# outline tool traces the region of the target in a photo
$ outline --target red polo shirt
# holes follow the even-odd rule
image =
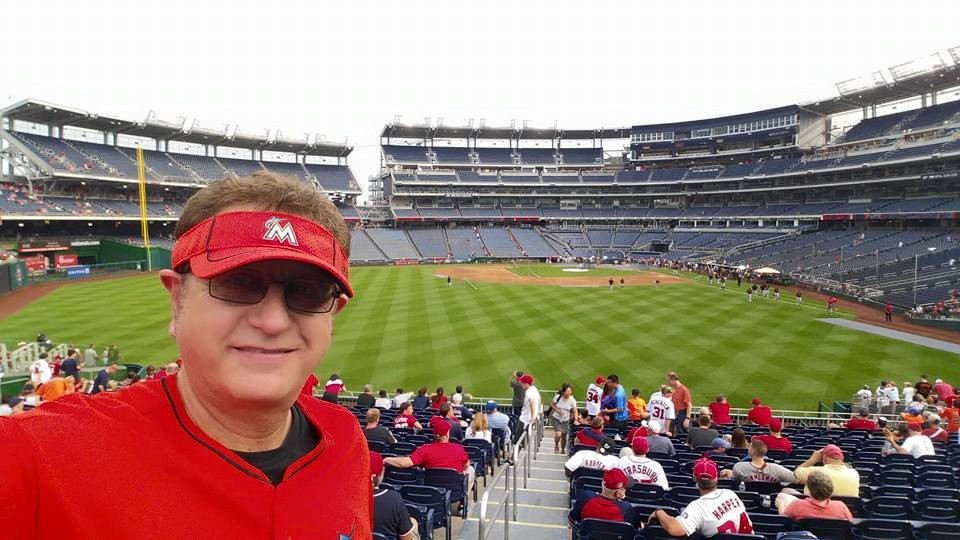
[[[753,437],[765,443],[769,450],[783,450],[788,453],[792,452],[792,443],[787,437],[775,437],[770,434],[765,434]]]
[[[729,424],[733,423],[730,414],[730,403],[725,403],[713,402],[709,404],[709,408],[713,417],[714,422],[718,424]]]
[[[442,442],[438,441],[419,446],[409,457],[414,464],[426,468],[447,468],[454,469],[461,473],[465,471],[465,466],[469,458],[463,446],[458,443]]]
[[[772,416],[772,410],[767,405],[757,405],[748,411],[747,419],[758,425],[764,426],[768,426]]]
[[[0,493],[0,538],[62,539],[139,538],[158,535],[168,538],[257,538],[262,539],[367,538],[371,537],[372,497],[366,442],[357,422],[347,409],[301,395],[296,402],[322,438],[316,448],[289,466],[282,481],[275,487],[262,472],[200,430],[185,412],[174,374],[164,379],[144,382],[119,391],[97,395],[71,394],[22,415],[0,418],[0,437],[8,453],[0,463],[0,474],[5,488]],[[70,511],[80,496],[91,509],[122,508],[123,519],[104,519],[103,512]],[[112,473],[116,471],[135,471],[129,475]]]
[[[855,418],[851,418],[846,424],[846,429],[861,430],[876,430],[877,426],[876,422],[868,418],[862,418],[859,417]]]

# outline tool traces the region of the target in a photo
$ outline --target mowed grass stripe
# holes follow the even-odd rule
[[[779,302],[759,298],[747,305],[744,290],[731,283],[725,291],[695,282],[618,288],[572,288],[478,283],[479,290],[464,286],[447,288],[445,280],[432,277],[437,267],[356,267],[351,273],[357,295],[337,319],[333,346],[317,371],[322,380],[332,372],[342,374],[352,390],[368,382],[387,389],[445,386],[449,391],[459,382],[475,395],[509,395],[506,379],[513,368],[533,372],[541,389],[553,390],[563,381],[573,382],[580,400],[587,383],[599,374],[617,373],[628,388],[639,387],[646,396],[660,384],[666,371],[678,370],[700,404],[720,393],[726,393],[735,405],[745,406],[753,395],[760,395],[777,407],[811,409],[819,402],[845,398],[863,383],[875,384],[879,379],[912,380],[921,372],[949,380],[960,380],[956,355],[816,321],[825,311],[794,306],[792,298]],[[128,361],[159,364],[177,357],[174,341],[167,334],[170,304],[156,274],[104,281],[69,283],[0,323],[0,335],[9,347],[20,341],[30,341],[42,330],[54,339],[80,345],[117,343]],[[537,266],[532,269],[545,276],[561,272],[557,267]]]

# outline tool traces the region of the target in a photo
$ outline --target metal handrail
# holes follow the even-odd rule
[[[483,493],[480,504],[478,535],[479,540],[486,540],[493,528],[503,509],[504,525],[504,539],[509,539],[509,524],[510,520],[507,513],[512,496],[510,488],[511,465],[508,465],[495,474],[489,485]],[[504,498],[497,505],[491,517],[489,530],[486,528],[487,514],[490,494],[492,490],[496,489],[498,483],[501,477],[505,478],[504,487]]]
[[[511,463],[510,467],[516,468],[520,466],[520,456],[519,454],[524,442],[530,438],[530,430],[528,426],[521,435],[513,447]],[[517,479],[519,472],[514,470],[512,481],[513,505],[512,519],[515,521],[517,518]],[[527,480],[529,476],[530,469],[529,462],[529,444],[525,450],[524,461],[524,489],[527,489]]]

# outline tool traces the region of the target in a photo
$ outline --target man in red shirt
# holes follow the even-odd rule
[[[93,396],[73,393],[28,413],[0,420],[0,439],[9,447],[0,469],[5,489],[0,494],[0,538],[141,538],[152,533],[168,538],[217,536],[227,538],[370,538],[372,517],[369,454],[358,423],[349,411],[299,394],[305,380],[323,358],[331,342],[334,317],[354,294],[349,282],[349,232],[337,208],[317,190],[297,180],[262,171],[246,178],[226,177],[198,191],[186,202],[178,222],[171,269],[160,271],[160,279],[169,293],[172,317],[169,328],[182,356],[182,369],[164,379],[139,383],[121,391]],[[71,512],[50,501],[71,501],[79,497],[92,508],[112,508],[122,500],[128,519],[103,519],[102,512]],[[103,473],[108,470],[138,471],[131,477]]]
[[[892,304],[888,303],[885,306],[885,318],[886,322],[892,322],[892,315],[894,310],[894,306]]]
[[[935,442],[948,443],[948,432],[941,427],[941,417],[934,415],[929,417],[929,423],[930,427],[922,431],[922,435],[925,435]]]
[[[604,472],[600,495],[589,496],[585,493],[579,493],[577,503],[569,515],[570,523],[578,523],[584,519],[591,518],[632,523],[636,522],[634,511],[631,505],[623,499],[631,482],[630,478],[620,468],[612,468]]]
[[[939,400],[945,402],[954,395],[954,391],[952,385],[940,379],[937,379],[932,389],[936,395]]]
[[[577,432],[574,443],[575,445],[596,447],[605,436],[603,431],[604,421],[602,416],[598,415],[592,419],[590,427],[583,428]]]
[[[725,396],[720,394],[709,406],[713,420],[717,424],[732,424],[733,422],[730,413],[730,405]]]
[[[412,413],[412,405],[408,402],[403,402],[400,406],[399,413],[394,418],[394,428],[414,428],[418,430],[422,429],[422,425]]]
[[[748,412],[746,420],[761,426],[768,426],[771,418],[772,418],[772,411],[770,407],[763,405],[759,397],[754,397],[752,402],[753,407]]]
[[[434,442],[421,445],[409,456],[403,457],[389,457],[384,459],[384,464],[399,468],[407,468],[415,466],[421,466],[425,468],[444,468],[453,469],[462,474],[468,474],[468,496],[474,483],[475,471],[462,444],[450,442],[450,435],[451,425],[441,419],[437,422],[431,422],[436,439]]]
[[[875,431],[877,428],[877,423],[869,418],[869,413],[867,409],[860,409],[858,413],[858,417],[852,418],[846,423],[845,428],[853,430],[862,430]]]
[[[792,444],[788,437],[781,436],[782,424],[781,418],[771,418],[768,424],[770,434],[758,435],[753,437],[764,442],[769,450],[782,450],[788,453],[792,453]]]

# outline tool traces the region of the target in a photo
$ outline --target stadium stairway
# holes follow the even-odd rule
[[[517,478],[517,520],[509,522],[510,538],[522,538],[526,540],[545,540],[569,537],[570,533],[567,524],[567,514],[569,507],[569,484],[563,469],[567,456],[553,453],[553,432],[549,427],[544,429],[539,450],[530,463],[530,476],[524,489],[522,476]],[[502,479],[495,488],[491,483],[488,487],[490,494],[487,515],[489,534],[488,539],[504,539],[503,520],[502,514],[493,525],[488,522],[505,495]],[[477,540],[479,536],[480,501],[483,495],[482,480],[478,480],[478,503],[472,503],[468,517],[454,538],[465,540]],[[512,517],[512,504],[506,509],[508,517]],[[513,469],[522,475],[523,466]]]

